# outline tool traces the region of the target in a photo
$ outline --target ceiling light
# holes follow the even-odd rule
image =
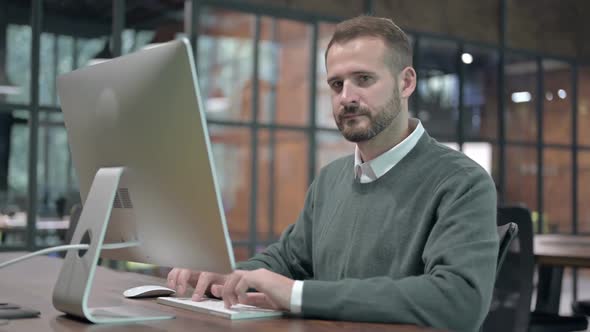
[[[557,94],[560,99],[565,99],[567,96],[567,94],[565,90],[563,89],[559,89]]]
[[[552,101],[553,100],[553,96],[552,92],[548,91],[547,93],[546,91],[545,97],[548,101]]]
[[[463,53],[461,57],[463,63],[467,64],[471,64],[473,61],[473,56],[469,53]]]
[[[532,98],[531,93],[527,91],[524,91],[520,92],[516,92],[512,93],[511,98],[514,103],[520,103],[529,102]]]

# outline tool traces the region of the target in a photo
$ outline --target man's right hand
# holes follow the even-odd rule
[[[205,293],[210,290],[212,285],[225,285],[226,275],[207,272],[192,271],[188,269],[173,268],[168,275],[167,282],[168,287],[174,289],[179,297],[184,295],[189,286],[195,288],[192,296],[192,300],[199,300],[204,297]]]

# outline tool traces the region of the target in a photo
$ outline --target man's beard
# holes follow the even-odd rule
[[[392,97],[382,106],[377,109],[374,117],[367,108],[353,105],[345,107],[341,113],[334,117],[338,128],[342,134],[347,140],[355,143],[369,140],[376,136],[392,124],[401,111],[401,102],[397,88],[395,88]],[[368,117],[370,123],[368,128],[355,128],[358,124],[359,119],[346,119],[343,117],[351,115],[359,115]]]

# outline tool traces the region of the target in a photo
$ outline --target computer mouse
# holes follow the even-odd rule
[[[128,298],[145,298],[152,297],[169,296],[174,294],[175,290],[163,286],[155,285],[144,285],[142,286],[135,287],[125,290],[123,293],[124,296]]]

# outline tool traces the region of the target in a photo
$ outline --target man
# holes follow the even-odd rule
[[[408,323],[462,331],[474,331],[480,326],[489,308],[494,283],[498,242],[496,228],[496,196],[493,182],[487,173],[469,158],[438,143],[426,133],[418,119],[409,119],[408,100],[416,86],[416,72],[411,66],[411,49],[407,37],[390,19],[361,16],[339,23],[326,51],[327,80],[332,92],[333,116],[344,138],[356,143],[355,154],[335,161],[323,168],[308,190],[303,211],[295,224],[286,229],[279,241],[249,260],[238,264],[239,269],[228,276],[173,268],[168,277],[169,286],[183,294],[188,285],[195,286],[193,299],[200,299],[207,291],[224,299],[226,306],[238,303],[250,304],[299,313],[306,317],[362,321]],[[252,288],[258,292],[246,292]]]

